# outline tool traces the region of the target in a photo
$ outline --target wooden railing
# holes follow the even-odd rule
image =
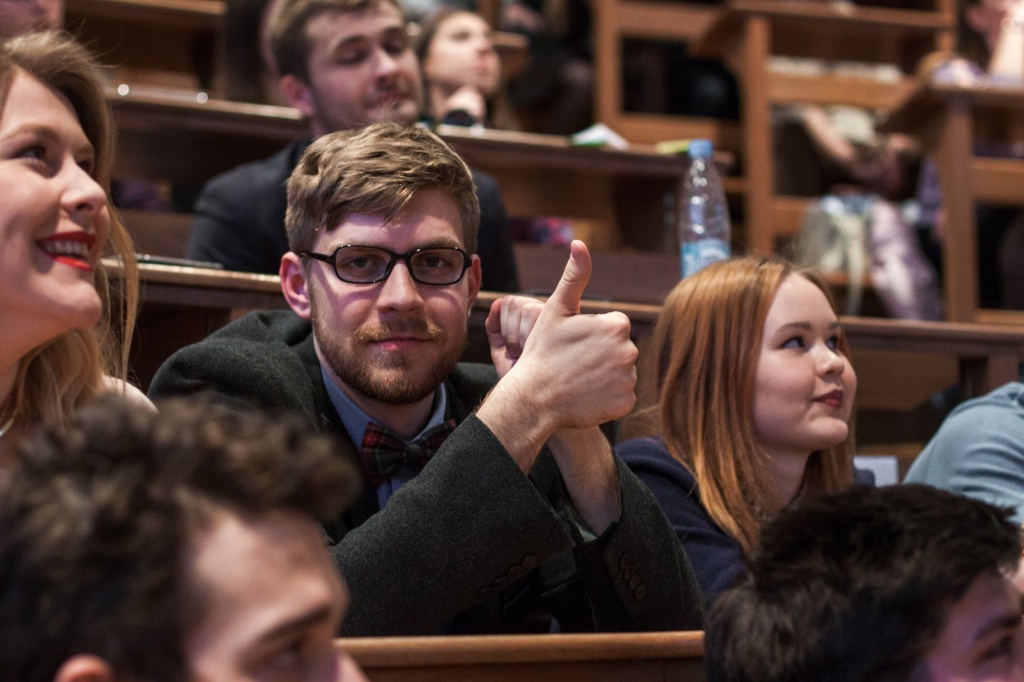
[[[335,644],[355,658],[372,682],[424,682],[428,680],[451,682],[580,682],[700,682],[706,679],[703,667],[703,632],[667,632],[666,633],[559,635],[554,634],[446,637],[338,639]]]

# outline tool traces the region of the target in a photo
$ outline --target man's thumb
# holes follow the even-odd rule
[[[561,278],[545,307],[553,306],[557,311],[571,313],[578,313],[580,309],[580,302],[590,278],[592,267],[590,255],[586,246],[582,241],[574,240],[570,247],[570,256]]]

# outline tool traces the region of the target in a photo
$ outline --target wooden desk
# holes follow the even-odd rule
[[[666,225],[666,201],[670,201],[668,214],[673,213],[678,190],[688,164],[686,157],[655,154],[647,148],[624,151],[571,146],[565,137],[498,131],[477,132],[464,128],[441,126],[438,131],[470,164],[496,176],[510,216],[557,216],[573,218],[579,228],[589,227],[589,234],[578,234],[595,250],[612,250],[624,247],[638,250],[675,252],[677,245],[675,230],[670,220]],[[727,192],[738,191],[740,180],[725,179]]]
[[[120,92],[112,87],[106,95],[112,106],[119,139],[112,175],[119,178],[143,178],[189,184],[200,185],[215,175],[241,164],[263,158],[277,152],[291,141],[308,135],[307,127],[297,110],[286,107],[233,102],[208,98],[202,93],[143,86],[130,86]]]
[[[140,264],[140,309],[132,345],[131,371],[138,382],[145,390],[159,366],[175,351],[187,345],[200,341],[238,316],[251,310],[283,308],[287,305],[281,293],[279,277],[274,276],[175,266]]]
[[[1004,142],[1024,140],[1021,117],[1024,112],[1024,87],[985,85],[966,87],[947,85],[920,84],[896,107],[883,126],[885,131],[921,133],[926,150],[938,166],[946,224],[943,243],[946,314],[948,320],[1024,323],[1024,314],[1007,311],[988,311],[979,309],[977,247],[976,201],[998,204],[1024,205],[1024,160],[980,157],[973,152],[978,141]]]
[[[774,195],[772,104],[783,103],[847,104],[879,109],[891,108],[908,88],[907,79],[891,84],[847,76],[798,76],[773,73],[769,68],[769,57],[774,55],[897,64],[908,74],[921,56],[935,49],[951,49],[956,16],[954,0],[935,0],[932,10],[904,10],[863,6],[850,3],[826,3],[815,0],[728,0],[695,46],[698,53],[726,58],[733,67],[740,82],[742,109],[741,151],[746,172],[746,244],[754,253],[775,253],[778,238],[792,236],[800,222],[794,222],[785,200],[780,203]]]
[[[220,43],[221,26],[225,5],[223,0],[66,0],[66,27],[105,64],[113,64],[112,77],[119,82],[147,82],[185,88],[208,90],[213,87]]]
[[[696,682],[705,680],[703,657],[703,632],[672,632],[668,633],[617,634],[466,636],[403,638],[365,638],[336,640],[337,646],[352,655],[373,682],[423,682],[430,680],[477,682],[576,682],[582,680],[592,682]]]
[[[442,126],[438,132],[471,164],[497,177],[509,216],[559,216],[573,219],[595,251],[625,247],[649,251],[676,250],[675,230],[666,224],[666,201],[674,202],[686,165],[686,158],[660,155],[647,150],[623,151],[573,147],[563,137],[496,131],[473,132],[464,128]],[[120,137],[114,177],[138,177],[200,185],[218,172],[273,154],[290,141],[308,134],[304,123],[295,109],[213,100],[198,101],[194,94],[135,86],[122,95],[112,91],[107,95],[112,103]],[[743,191],[740,180],[726,179],[727,192]]]

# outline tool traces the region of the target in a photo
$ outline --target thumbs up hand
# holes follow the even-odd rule
[[[559,429],[591,427],[625,415],[635,405],[636,363],[637,351],[629,336],[629,319],[623,313],[580,314],[580,303],[591,274],[591,259],[585,244],[575,240],[571,246],[570,258],[555,290],[542,307],[535,301],[518,296],[507,302],[495,302],[486,324],[494,361],[501,377],[514,387],[524,409],[546,427],[547,436]]]

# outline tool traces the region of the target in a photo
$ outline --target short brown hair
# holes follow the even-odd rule
[[[15,386],[18,421],[33,423],[48,419],[66,419],[77,406],[93,398],[105,389],[103,374],[107,373],[125,380],[127,374],[128,352],[136,316],[138,279],[134,249],[129,235],[107,199],[111,225],[108,247],[122,264],[120,310],[112,311],[107,272],[104,267],[96,267],[94,283],[104,306],[104,322],[96,329],[73,329],[36,348],[22,360]],[[85,49],[65,33],[44,32],[25,35],[0,42],[0,111],[3,110],[16,70],[20,70],[68,99],[87,138],[94,148],[95,160],[92,176],[109,195],[109,178],[114,149],[114,137],[110,114],[103,90],[103,77],[97,64]]]
[[[384,4],[391,4],[405,16],[398,0],[287,0],[275,19],[270,30],[270,42],[279,75],[292,75],[307,83],[309,82],[308,60],[310,47],[306,33],[306,27],[313,18],[328,12],[358,12]]]
[[[646,416],[656,415],[656,428],[672,455],[689,469],[698,482],[702,502],[715,523],[749,552],[757,544],[761,523],[757,509],[767,507],[767,477],[754,435],[753,416],[754,386],[765,320],[781,283],[792,274],[806,278],[824,292],[834,313],[836,308],[825,284],[811,272],[797,270],[789,263],[777,258],[749,256],[720,262],[682,280],[666,298],[647,351],[641,386],[642,409],[631,419],[638,423]],[[835,492],[852,483],[853,419],[847,439],[829,450],[811,454],[802,481],[805,492]],[[839,351],[848,358],[849,348],[845,337],[839,339]]]
[[[480,215],[479,204],[469,167],[448,145],[433,133],[421,127],[387,122],[375,124],[361,130],[335,132],[319,138],[305,152],[288,181],[288,205],[285,223],[291,250],[297,252],[311,248],[317,228],[333,229],[352,213],[379,215],[389,220],[395,217],[419,191],[432,189],[446,192],[455,203],[462,223],[463,247],[469,253],[475,253]]]
[[[293,414],[273,417],[195,402],[166,402],[158,414],[133,408],[117,396],[107,394],[77,414],[66,429],[50,425],[19,446],[20,458],[0,496],[0,681],[50,682],[62,663],[77,653],[90,653],[107,661],[119,679],[145,679],[166,682],[191,679],[183,653],[188,624],[183,614],[202,612],[201,596],[188,588],[183,569],[189,541],[201,536],[220,511],[226,510],[248,518],[279,510],[292,511],[322,520],[335,521],[358,487],[357,473],[330,437],[311,434],[307,421]]]

